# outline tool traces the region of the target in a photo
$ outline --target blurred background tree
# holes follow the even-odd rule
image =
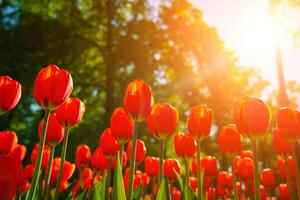
[[[115,108],[122,105],[123,92],[127,84],[134,79],[141,78],[151,85],[156,102],[168,102],[177,107],[181,121],[177,131],[185,131],[185,123],[189,109],[194,105],[205,103],[214,110],[215,116],[214,134],[204,142],[204,152],[219,157],[224,169],[228,166],[224,159],[220,158],[216,141],[217,129],[228,123],[232,123],[232,109],[235,102],[245,95],[261,96],[264,89],[268,84],[254,68],[239,66],[233,52],[226,49],[215,28],[209,26],[203,21],[201,11],[186,0],[159,0],[155,1],[139,0],[122,1],[106,0],[67,0],[63,1],[55,0],[38,1],[34,0],[2,0],[0,7],[0,75],[9,75],[21,82],[23,94],[19,105],[14,111],[0,117],[0,130],[11,129],[17,132],[21,142],[27,146],[29,151],[37,141],[37,126],[43,113],[35,103],[32,93],[33,84],[36,75],[41,68],[51,63],[70,71],[74,81],[74,90],[72,95],[81,98],[86,106],[86,112],[80,125],[72,131],[68,151],[68,159],[72,161],[78,144],[85,143],[89,145],[94,149],[98,144],[98,139],[102,131],[109,126],[110,115]],[[157,145],[149,145],[157,142],[148,135],[145,127],[140,134],[142,138],[146,143],[149,155],[157,155]],[[267,140],[263,156],[268,166],[268,160],[274,159],[274,154],[270,149],[271,141]],[[167,156],[174,156],[172,145],[172,139],[168,144]],[[271,94],[270,102],[276,96]]]

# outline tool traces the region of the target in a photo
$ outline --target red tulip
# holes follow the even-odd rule
[[[22,195],[26,193],[29,189],[31,185],[30,182],[23,180],[22,179],[20,186],[20,192]]]
[[[176,175],[174,171],[175,170],[179,175],[180,173],[180,162],[179,164],[178,160],[174,159],[165,159],[163,165],[164,175],[170,179],[177,179]]]
[[[123,108],[116,108],[111,117],[110,126],[112,134],[120,144],[124,144],[130,140],[132,139],[134,131],[134,122],[133,120],[127,111]]]
[[[3,131],[1,132],[0,133],[0,155],[5,156],[9,154],[13,151],[16,146],[18,142],[18,138],[15,132],[9,131]]]
[[[108,161],[104,153],[103,154],[103,150],[102,147],[97,147],[92,156],[91,160],[91,164],[93,168],[98,170],[103,171],[103,170],[108,168]]]
[[[281,137],[279,132],[278,129],[275,129],[273,135],[273,143],[274,149],[277,154],[284,155],[284,156],[290,154],[292,150],[292,147],[290,143],[285,139]]]
[[[267,107],[262,100],[258,99],[259,98],[248,97],[244,97],[241,101],[239,107],[236,108],[234,114],[235,122],[240,132],[251,139],[257,139],[265,134],[268,129],[270,121],[270,113]]]
[[[67,161],[65,161],[63,165],[63,170],[61,182],[62,183],[68,182],[66,181],[71,178],[75,169],[75,164],[73,164]],[[50,184],[51,185],[52,185],[57,181],[60,167],[61,163],[61,158],[55,158],[54,157],[51,171]]]
[[[253,160],[247,157],[246,158],[242,158],[236,161],[235,164],[235,168],[237,176],[238,177],[243,180],[252,180],[254,177],[254,173],[253,175],[254,169],[254,165]]]
[[[89,162],[91,158],[91,152],[89,146],[83,144],[79,144],[81,145],[78,145],[76,152],[76,160],[75,158],[76,167],[80,168],[84,168],[84,167],[88,166]]]
[[[285,107],[280,109],[277,115],[277,126],[279,131],[279,135],[283,138],[290,141],[294,141],[300,138],[300,114],[298,111],[294,111],[288,108]]]
[[[160,104],[155,104],[152,108],[151,112],[148,118],[147,123],[148,128],[151,134],[160,140],[164,140],[168,138],[169,136],[173,134],[176,129],[178,121],[178,114],[176,108],[167,103],[164,103]]]
[[[207,156],[200,159],[202,160],[200,162],[201,170],[203,170],[205,176],[209,177],[214,176],[216,177],[218,173],[217,165],[217,161],[215,157],[211,156]],[[197,175],[197,163],[196,159],[192,159],[191,161],[191,165],[193,173],[196,175]]]
[[[135,80],[128,85],[125,91],[124,100],[124,108],[130,113],[133,118],[138,120],[142,120],[147,118],[151,111],[151,107],[153,104],[153,99],[150,86],[147,84],[142,80]]]
[[[285,168],[285,163],[284,159],[280,158],[278,158],[277,161],[277,165],[279,176],[282,180],[286,180],[287,178]],[[296,177],[295,162],[294,164],[295,160],[292,156],[289,156],[287,161],[288,165],[289,172],[291,176],[292,179],[295,179]]]
[[[150,182],[150,177],[146,174],[148,173],[143,173],[141,174],[142,176],[143,184],[146,188],[147,184],[148,186]]]
[[[193,191],[195,192],[197,188],[198,184],[197,178],[193,177],[190,177],[189,182],[189,184]]]
[[[261,174],[261,183],[266,187],[275,187],[276,185],[275,175],[273,171],[271,169],[267,168],[265,170],[264,168]]]
[[[278,191],[280,200],[288,200],[290,199],[288,185],[286,184],[280,184],[278,188]]]
[[[242,139],[240,134],[236,126],[231,124],[232,125],[228,125],[222,128],[219,134],[218,142],[219,144],[219,148],[221,153],[230,157],[232,157],[236,154],[240,152],[242,148]]]
[[[102,147],[103,152],[108,158],[112,158],[118,152],[120,147],[118,142],[113,136],[110,128],[108,128],[104,130],[104,131],[101,135],[99,141],[99,146]]]
[[[139,174],[134,173],[133,180],[133,190],[134,190],[140,186],[143,182],[142,176]],[[129,175],[129,170],[126,170],[124,176],[124,185],[126,191],[128,187]]]
[[[50,114],[48,124],[46,131],[46,138],[45,140],[48,145],[53,147],[61,143],[64,137],[64,129],[58,122],[56,114]],[[38,130],[38,134],[40,138],[42,134],[43,124],[43,120],[41,120],[39,124]]]
[[[44,169],[46,169],[48,165],[48,163],[50,156],[50,150],[49,146],[48,146],[45,144],[43,152],[42,157],[41,167]],[[39,145],[37,144],[36,144],[33,149],[31,153],[30,159],[31,157],[31,162],[34,166],[36,164],[36,160],[38,152]]]
[[[23,175],[23,179],[27,180],[31,180],[33,176],[34,172],[34,165],[30,164],[28,165],[24,168]]]
[[[217,196],[216,192],[217,193],[215,188],[209,187],[206,193],[207,194],[206,197],[207,195],[207,200],[212,200],[216,199],[216,194]]]
[[[70,95],[73,89],[73,83],[71,75],[66,70],[60,69],[57,66],[53,65],[49,65],[41,70],[37,76],[34,83],[34,97],[37,103],[44,109],[53,109],[55,108],[64,102]]]
[[[177,155],[177,156],[182,157],[184,158],[193,157],[196,152],[196,142],[190,135],[185,133],[180,132],[176,134],[175,133],[174,140],[174,148]]]
[[[136,163],[140,163],[145,159],[146,155],[146,147],[143,141],[138,139],[136,145]],[[127,155],[131,155],[131,149],[132,143],[131,140],[128,144],[127,149]]]
[[[176,189],[178,188],[173,187],[172,193],[173,199],[174,200],[181,200],[181,192]]]
[[[20,182],[21,184],[22,176],[22,166],[20,160],[16,159],[15,158],[10,156],[4,157],[0,156],[0,175],[1,173],[0,180],[0,195],[1,199],[6,200],[13,200],[17,192]]]
[[[85,110],[85,106],[81,100],[77,98],[69,98],[64,102],[56,109],[55,114],[56,112],[58,122],[64,127],[67,128],[71,128],[79,124],[84,114]]]
[[[22,162],[25,157],[26,153],[26,147],[23,145],[17,144],[15,148],[13,150],[9,156],[13,157],[21,161]]]
[[[233,188],[233,181],[231,173],[225,172],[227,171],[223,171],[219,173],[217,180],[217,191],[218,195],[224,197],[228,197],[230,196],[230,192]]]
[[[240,153],[240,157],[243,158],[249,158],[253,160],[253,152],[249,150],[245,150],[247,151],[243,151]]]
[[[209,136],[209,135],[211,131],[212,124],[213,114],[212,110],[207,107],[207,105],[197,105],[199,106],[194,106],[190,111],[189,116],[187,121],[187,125],[188,133],[196,140],[202,140]]]
[[[159,162],[159,158],[155,157],[146,157],[145,161],[144,162],[144,166],[145,172],[146,172],[148,176],[155,177],[159,176],[158,175]]]
[[[12,79],[8,76],[0,76],[0,115],[13,109],[18,103],[21,97],[21,84],[17,81]]]
[[[127,155],[125,151],[123,151],[122,154],[122,161],[121,166],[123,170],[126,166],[127,162]],[[112,159],[111,164],[111,168],[114,169],[115,169],[116,164],[116,160],[117,156],[116,154]]]
[[[267,196],[267,193],[265,187],[262,185],[260,185],[260,199],[265,200]],[[251,194],[254,194],[254,189],[255,191],[253,183],[251,186]]]

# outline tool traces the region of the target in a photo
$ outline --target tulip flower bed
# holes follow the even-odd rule
[[[31,163],[25,166],[21,165],[27,149],[18,140],[17,133],[10,131],[0,131],[0,199],[6,200],[17,199],[24,199],[28,200],[37,199],[92,199],[97,200],[116,199],[156,199],[160,200],[171,199],[256,199],[299,199],[300,187],[299,158],[297,159],[295,146],[300,137],[300,113],[289,108],[280,108],[276,118],[277,123],[273,135],[273,142],[274,150],[278,154],[277,169],[263,168],[257,154],[258,142],[268,132],[271,115],[263,100],[251,97],[243,97],[234,110],[234,122],[221,128],[218,133],[218,143],[219,151],[232,163],[228,171],[218,171],[218,161],[214,155],[203,156],[201,142],[208,137],[211,132],[213,119],[213,111],[204,104],[191,107],[184,132],[176,132],[178,120],[178,114],[176,108],[167,103],[154,103],[150,86],[141,80],[135,80],[128,85],[125,92],[123,107],[116,108],[111,117],[110,126],[100,135],[98,147],[92,151],[87,144],[82,144],[77,147],[75,164],[65,160],[69,135],[73,127],[79,124],[85,112],[84,104],[77,98],[70,98],[73,88],[72,76],[66,70],[60,69],[53,64],[41,69],[35,80],[33,93],[37,104],[44,110],[44,116],[38,127],[39,140],[30,153]],[[7,76],[0,76],[0,114],[5,114],[16,106],[21,96],[21,84]],[[145,143],[139,139],[139,127],[145,120],[149,134],[157,140],[157,157],[147,156]],[[174,136],[174,148],[177,155],[184,162],[180,163],[177,159],[165,157],[165,141]],[[248,137],[252,143],[252,149],[243,151],[242,137]],[[57,145],[62,145],[62,152],[55,152],[61,156],[53,158]],[[143,166],[143,171],[136,170],[137,163]],[[275,170],[278,170],[279,177],[275,176]]]

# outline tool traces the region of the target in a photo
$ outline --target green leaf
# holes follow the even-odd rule
[[[125,190],[123,180],[122,170],[120,162],[120,154],[118,151],[116,162],[116,167],[114,177],[113,189],[112,198],[114,200],[125,200],[126,198]]]
[[[160,186],[159,187],[158,193],[156,199],[157,200],[170,200],[170,197],[168,185],[165,177],[164,177],[161,182]]]
[[[184,191],[184,189],[183,182],[181,177],[173,167],[173,171],[175,172],[180,188],[180,191]]]
[[[197,198],[191,187],[190,188],[189,184],[185,183],[184,185],[183,196],[184,194],[184,199],[187,200],[192,200],[192,199],[196,200]]]
[[[76,200],[85,200],[87,195],[88,190],[84,190],[83,192],[79,194],[76,198]]]
[[[135,200],[139,200],[141,197],[142,192],[143,188],[143,184],[140,184],[142,185],[138,185],[140,186],[133,191],[132,199]]]
[[[101,188],[104,186],[100,183],[102,182],[100,182],[96,183],[93,187],[93,191],[92,198],[94,200],[101,200]]]

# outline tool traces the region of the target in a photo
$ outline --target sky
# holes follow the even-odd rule
[[[239,58],[238,64],[246,66],[251,66],[259,68],[262,72],[264,79],[269,80],[274,87],[277,87],[277,77],[274,52],[274,27],[271,22],[271,19],[269,15],[269,9],[268,0],[194,0],[193,3],[203,11],[203,18],[206,23],[216,28],[226,47],[230,50],[234,51],[236,56]],[[296,48],[292,42],[283,37],[281,42],[284,71],[286,81],[292,80],[297,81],[300,74],[300,48]],[[296,14],[300,18],[300,8]]]

